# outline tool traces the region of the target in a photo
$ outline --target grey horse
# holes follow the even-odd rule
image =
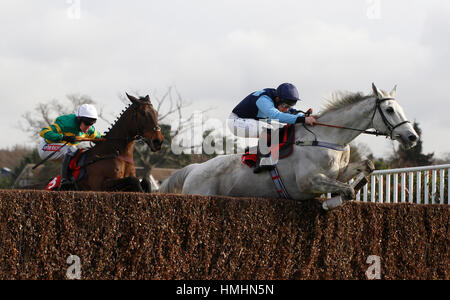
[[[300,143],[294,147],[293,155],[278,162],[278,167],[281,178],[291,198],[298,200],[311,199],[327,193],[334,193],[341,194],[347,200],[354,199],[355,191],[347,182],[363,171],[367,176],[374,171],[373,163],[368,160],[349,164],[350,153],[349,146],[342,150],[336,150],[323,147],[304,146]],[[177,193],[201,195],[222,195],[236,197],[265,197],[274,198],[279,197],[269,173],[253,174],[253,171],[241,163],[241,155],[237,154],[217,157],[201,164],[190,165],[176,172],[162,183],[160,193]],[[403,109],[395,99],[396,93],[396,87],[389,93],[379,89],[373,84],[373,95],[364,95],[360,93],[343,93],[328,102],[323,111],[317,116],[320,123],[330,124],[365,130],[373,128],[408,148],[417,144],[418,136],[410,122],[406,119]],[[317,126],[307,128],[302,124],[296,124],[296,141],[306,142],[319,141],[346,146],[362,133],[361,131],[347,130]]]

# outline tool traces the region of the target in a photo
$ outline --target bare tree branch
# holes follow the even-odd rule
[[[68,114],[75,113],[79,106],[83,104],[95,104],[91,97],[85,95],[75,94],[66,95],[66,103],[54,99],[47,102],[42,102],[37,105],[34,110],[25,112],[22,116],[22,120],[25,124],[19,121],[19,127],[23,132],[28,133],[33,140],[37,140],[40,138],[39,134],[42,129],[54,123],[55,119],[59,116]],[[104,119],[102,114],[103,110],[100,109],[99,117]]]

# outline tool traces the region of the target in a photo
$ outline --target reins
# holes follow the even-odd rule
[[[370,135],[383,136],[389,137],[389,135],[378,131],[374,131],[364,130],[348,127],[343,126],[333,125],[321,123],[315,123],[315,125],[333,128],[349,130],[361,132],[361,133]]]
[[[320,123],[316,123],[315,125],[333,128],[348,130],[356,131],[360,132],[364,134],[379,136],[392,137],[393,131],[397,128],[405,124],[410,123],[410,121],[405,121],[400,123],[396,125],[392,125],[385,115],[381,107],[381,103],[387,101],[391,100],[395,100],[395,98],[380,98],[382,99],[377,99],[376,104],[372,118],[371,122],[373,123],[377,110],[378,111],[385,125],[390,132],[391,133],[383,133],[377,130],[374,131],[358,129],[349,127],[335,125]]]

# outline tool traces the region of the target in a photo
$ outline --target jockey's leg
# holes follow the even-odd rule
[[[257,174],[266,171],[270,171],[274,169],[276,164],[276,163],[272,157],[271,148],[270,150],[271,145],[269,145],[268,140],[268,132],[267,130],[263,130],[260,135],[258,142],[257,150],[258,160],[257,164],[254,170],[254,173]]]
[[[369,176],[375,169],[375,167],[372,161],[368,160],[367,160],[362,161],[348,164],[346,167],[339,172],[339,175],[337,180],[341,182],[348,182],[362,172],[367,176]]]
[[[259,173],[263,171],[269,171],[273,170],[276,166],[278,162],[279,158],[279,131],[277,127],[267,124],[271,128],[264,128],[261,133],[258,143],[258,152],[259,162],[254,170],[254,173]],[[268,138],[269,130],[270,132],[270,143]]]
[[[259,121],[254,119],[247,119],[239,118],[236,114],[231,114],[227,121],[227,124],[230,131],[236,136],[244,138],[258,138],[260,134],[261,128],[262,127]]]
[[[71,174],[69,169],[69,165],[71,161],[74,156],[76,151],[73,151],[72,147],[67,147],[67,151],[64,151],[64,156],[61,169],[61,181],[60,190],[64,190],[64,188],[72,184],[72,182],[70,178]]]
[[[239,137],[250,138],[258,138],[257,154],[259,159],[254,170],[254,173],[260,173],[260,172],[273,170],[278,161],[278,157],[273,157],[272,154],[271,148],[277,148],[279,139],[278,136],[278,130],[273,130],[275,128],[270,124],[253,119],[247,119],[239,118],[236,114],[231,114],[227,122],[228,127],[233,134]],[[276,141],[270,145],[268,143],[268,133],[271,129],[272,140]],[[276,155],[278,156],[278,151],[275,151]]]
[[[65,145],[60,143],[49,144],[44,140],[39,144],[38,148],[38,152],[41,159],[48,159],[46,158],[53,154],[53,156],[48,160],[59,160],[63,158],[65,154],[66,150],[69,146],[66,146],[65,148],[61,148]]]
[[[343,183],[339,181],[332,179],[328,177],[323,174],[318,174],[309,179],[308,186],[311,190],[311,194],[315,194],[338,193],[343,195],[344,200],[350,200],[354,199],[356,194],[354,190],[351,185]],[[304,183],[298,183],[298,185],[304,186]]]

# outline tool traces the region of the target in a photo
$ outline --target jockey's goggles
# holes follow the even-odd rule
[[[289,108],[293,107],[296,103],[296,101],[288,100],[282,100],[281,99],[280,104],[283,108]]]
[[[97,120],[95,119],[83,117],[79,119],[81,120],[80,121],[86,125],[89,126],[91,126],[95,124]]]

